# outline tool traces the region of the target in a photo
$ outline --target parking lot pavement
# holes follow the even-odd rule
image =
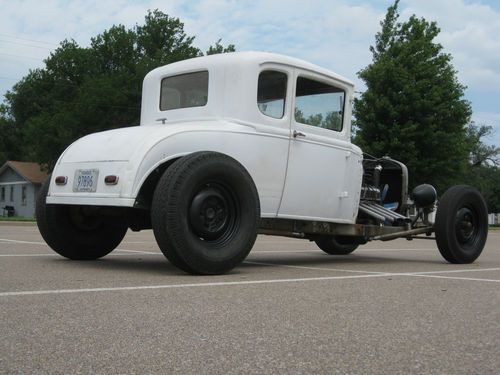
[[[160,252],[150,231],[128,234],[117,250],[99,261],[79,262],[66,260],[49,250],[34,225],[6,225],[0,223],[0,373],[147,373],[210,374],[381,373],[411,373],[498,374],[500,365],[500,232],[490,232],[485,251],[475,263],[468,265],[450,265],[441,258],[433,240],[374,242],[363,246],[348,256],[328,256],[307,241],[261,235],[247,260],[230,274],[212,277],[188,276],[169,264]]]

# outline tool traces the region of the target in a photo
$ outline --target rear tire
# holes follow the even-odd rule
[[[464,185],[460,185],[452,187],[445,192],[439,202],[436,215],[435,228],[435,233],[437,245],[441,254],[448,262],[458,264],[471,263],[478,258],[482,251],[486,242],[488,231],[488,223],[486,203],[480,193],[474,188]]]
[[[172,264],[191,274],[222,274],[229,271],[245,259],[255,242],[260,216],[260,207],[258,193],[251,177],[242,165],[230,157],[216,152],[196,152],[176,161],[166,170],[158,183],[154,193],[151,211],[151,217],[154,234],[161,251]]]
[[[42,186],[37,198],[36,209],[36,219],[39,230],[46,243],[57,253],[72,260],[93,260],[105,256],[117,247],[125,235],[128,228],[124,217],[117,216],[109,217],[96,214],[94,207],[45,204],[50,181],[50,177]]]
[[[358,244],[354,243],[350,243],[340,239],[334,236],[324,236],[314,240],[318,247],[326,253],[332,255],[347,255],[351,253],[358,248]]]

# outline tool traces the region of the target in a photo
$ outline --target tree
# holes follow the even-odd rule
[[[483,142],[483,139],[491,136],[493,132],[493,127],[482,124],[477,126],[473,121],[466,127],[467,137],[470,144],[470,163],[472,167],[482,166],[489,167],[496,167],[500,166],[500,148],[493,145],[488,145]]]
[[[235,47],[233,44],[229,44],[226,48],[221,43],[221,39],[219,39],[215,44],[214,46],[210,46],[206,53],[208,55],[218,54],[222,53],[226,53],[235,52]]]
[[[496,213],[500,212],[500,170],[498,167],[494,166],[476,165],[478,166],[470,166],[465,173],[465,179],[469,185],[476,187],[481,192],[487,203],[489,213]]]
[[[15,159],[15,156],[19,153],[20,147],[20,138],[18,129],[15,126],[14,122],[8,113],[8,109],[5,105],[0,105],[0,166],[4,164],[8,160]]]
[[[203,55],[200,49],[193,45],[194,37],[186,35],[182,21],[155,10],[146,14],[144,24],[128,29],[121,25],[115,25],[91,39],[89,48],[80,47],[75,41],[65,40],[45,61],[45,67],[31,71],[6,94],[6,107],[0,114],[0,131],[16,141],[17,147],[8,148],[1,144],[2,158],[35,161],[43,164],[50,170],[63,150],[72,142],[88,133],[139,124],[142,82],[146,73],[157,67],[178,61]],[[234,51],[234,45],[224,47],[218,40],[207,53],[218,53]]]
[[[440,31],[435,22],[430,22],[412,15],[407,22],[398,22],[398,0],[388,8],[385,18],[381,23],[382,30],[376,34],[375,45],[370,47],[373,57],[372,63],[357,73],[365,83],[368,89],[355,101],[354,114],[357,128],[355,140],[365,152],[379,156],[388,155],[407,164],[410,172],[410,186],[425,182],[434,184],[440,192],[461,178],[466,168],[470,151],[470,143],[467,138],[466,126],[469,122],[471,111],[470,103],[463,99],[465,87],[458,82],[449,54],[443,53],[442,46],[434,41]]]
[[[481,125],[477,125],[472,121],[467,127],[467,136],[470,146],[470,151],[469,164],[464,175],[464,179],[469,184],[478,188],[486,200],[488,205],[489,212],[500,212],[500,168],[499,170],[500,162],[499,157],[500,153],[500,149],[495,146],[485,144],[483,139],[488,137],[492,134],[493,130],[492,126]]]

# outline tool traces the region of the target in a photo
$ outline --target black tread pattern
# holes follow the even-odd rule
[[[351,253],[358,248],[358,244],[347,244],[341,243],[336,240],[334,236],[324,236],[314,240],[318,247],[326,253],[332,255],[347,255]]]
[[[105,256],[115,249],[120,243],[125,235],[128,228],[126,223],[125,218],[116,217],[102,218],[102,222],[97,229],[89,230],[80,230],[73,224],[69,216],[69,207],[65,205],[46,205],[46,197],[48,192],[50,176],[40,190],[36,204],[36,219],[39,231],[46,242],[55,252],[67,258],[74,260],[93,260]]]
[[[172,264],[186,272],[193,274],[221,274],[227,272],[243,261],[250,251],[256,239],[260,216],[260,205],[256,188],[251,177],[240,163],[226,155],[207,151],[189,154],[173,163],[164,173],[158,183],[154,193],[151,211],[151,218],[154,234],[161,251]],[[190,231],[187,215],[187,209],[190,197],[188,192],[193,182],[203,178],[197,176],[201,174],[209,175],[210,171],[229,180],[244,197],[239,197],[245,208],[242,212],[241,228],[236,236],[225,248],[211,249]],[[225,252],[226,256],[218,255]]]
[[[488,231],[487,208],[485,201],[477,189],[467,185],[458,185],[452,187],[445,192],[439,202],[435,222],[435,233],[437,246],[441,254],[448,262],[458,264],[471,263],[478,258],[482,251],[486,242]],[[479,233],[478,239],[474,244],[473,248],[463,246],[457,240],[455,232],[455,217],[459,209],[465,205],[472,207],[476,212],[478,217]]]

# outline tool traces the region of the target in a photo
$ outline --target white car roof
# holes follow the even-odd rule
[[[260,65],[268,63],[280,64],[299,68],[321,74],[333,78],[354,87],[353,82],[329,70],[308,62],[295,58],[275,53],[251,51],[245,52],[238,52],[218,54],[189,59],[166,65],[155,69],[148,74],[156,77],[165,75],[174,71],[194,69],[202,65],[210,69],[210,66],[233,65]]]

